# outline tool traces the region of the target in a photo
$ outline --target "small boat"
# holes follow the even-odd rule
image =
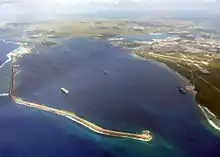
[[[178,88],[180,92],[180,93],[185,94],[187,93],[186,87],[184,85],[180,85],[179,87],[178,85]]]
[[[108,75],[109,73],[109,71],[105,70],[103,71],[104,75]]]
[[[69,91],[67,89],[63,88],[61,88],[61,90],[64,94],[68,95],[69,93]]]

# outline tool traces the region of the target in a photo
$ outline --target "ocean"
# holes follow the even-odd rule
[[[143,130],[148,129],[152,134],[153,140],[149,142],[142,142],[134,140],[108,137],[97,134],[63,117],[37,110],[28,108],[14,104],[6,97],[0,97],[0,123],[2,127],[0,141],[0,156],[19,157],[37,156],[45,157],[72,156],[83,157],[87,156],[104,157],[144,157],[148,156],[161,157],[207,157],[209,156],[216,157],[220,156],[220,138],[207,127],[202,114],[197,107],[196,101],[192,93],[185,95],[181,95],[178,91],[177,86],[185,81],[172,71],[162,64],[147,60],[136,58],[130,55],[128,50],[124,50],[113,46],[104,41],[94,40],[82,37],[64,39],[56,47],[49,47],[41,45],[36,45],[32,54],[27,55],[17,61],[21,71],[16,77],[15,95],[27,100],[56,108],[72,111],[77,115],[105,128],[120,131],[125,131],[139,133]],[[67,97],[60,90],[62,87],[66,88],[71,92]],[[108,71],[109,75],[105,75],[103,71]]]

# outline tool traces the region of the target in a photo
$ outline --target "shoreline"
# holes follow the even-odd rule
[[[12,51],[8,53],[6,54],[8,55],[6,55],[8,59],[1,64],[0,66],[0,70],[8,63],[11,61],[12,61],[11,55],[15,52],[19,50],[21,46],[19,42],[19,44],[18,43],[14,43],[14,44],[18,44],[19,46],[17,47],[19,48],[17,48]],[[0,93],[0,97],[4,97],[9,96],[9,93]]]
[[[132,52],[132,56],[135,58],[138,58],[144,60],[148,60],[166,69],[166,70],[170,71],[176,75],[180,78],[185,82],[187,83],[191,81],[189,80],[185,77],[176,71],[172,70],[174,69],[169,68],[169,66],[168,66],[164,63],[151,59],[147,58],[145,58],[137,54]]]
[[[214,113],[213,113],[206,107],[197,103],[196,106],[197,107],[199,108],[202,113],[205,117],[209,125],[216,130],[220,132],[220,126],[217,125],[214,121],[209,118],[207,113],[209,113],[214,119],[215,117],[215,119],[220,121]],[[174,69],[169,68],[169,66],[164,63],[151,59],[145,58],[135,53],[133,53],[143,59],[152,61],[157,64],[158,64],[163,67],[172,72],[182,79],[183,81],[187,83],[191,81],[176,71],[172,70]],[[198,92],[194,89],[192,92],[195,93],[193,92]],[[196,98],[196,95],[194,95],[195,97],[193,98]]]
[[[216,116],[216,115],[213,114],[208,108],[203,106],[199,104],[198,105],[198,106],[202,112],[208,122],[215,130],[220,131],[220,126],[217,125],[217,123],[216,125],[214,121],[209,118],[208,114],[209,114],[215,119],[220,121]]]
[[[20,43],[18,47],[19,48],[17,48],[14,50],[10,52],[6,55],[8,58],[7,60],[3,62],[0,66],[0,69],[4,67],[5,65],[6,64],[12,60],[11,56],[12,54],[20,49],[22,45]]]
[[[11,52],[6,55],[8,58],[7,60],[2,63],[2,65],[0,65],[0,69],[4,67],[5,65],[6,64],[12,60],[9,54],[11,53]]]

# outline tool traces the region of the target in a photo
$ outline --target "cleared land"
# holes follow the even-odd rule
[[[148,33],[154,32],[159,30],[158,28],[150,27],[141,28],[136,22],[132,21],[120,20],[108,20],[104,19],[106,20],[85,21],[67,21],[55,22],[41,23],[37,25],[34,24],[29,26],[28,30],[32,31],[34,35],[34,39],[36,37],[48,35],[50,36],[54,35],[55,36],[88,36],[100,38],[102,37],[106,38],[117,35],[123,34],[123,35],[127,34]]]
[[[139,21],[117,20],[99,19],[101,20],[89,21],[64,21],[35,24],[29,26],[28,30],[33,32],[24,40],[33,40],[35,41],[40,40],[44,44],[42,41],[52,41],[48,43],[51,45],[55,44],[52,39],[55,37],[82,36],[88,36],[99,39],[108,39],[116,35],[162,33],[172,32],[172,34],[177,34],[179,38],[173,38],[148,42],[138,42],[114,41],[110,41],[113,45],[132,49],[134,53],[142,57],[158,61],[166,64],[172,69],[188,79],[195,85],[198,92],[196,96],[198,103],[205,106],[220,118],[220,74],[220,56],[218,53],[218,47],[220,43],[218,41],[210,39],[209,37],[218,33],[215,31],[207,32],[206,29],[197,29],[202,26],[196,26],[193,22],[177,20],[170,20],[166,19],[162,20]],[[205,34],[208,38],[198,38],[194,37],[195,33],[202,36]],[[139,49],[140,47],[144,47],[144,49]]]
[[[166,54],[160,55],[152,53],[147,53],[136,51],[135,52],[136,54],[140,56],[145,58],[155,60],[164,63],[169,67],[175,71],[176,71],[189,80],[196,86],[196,91],[198,92],[196,96],[198,103],[207,107],[219,118],[220,118],[220,104],[219,106],[220,98],[220,63],[219,65],[220,61],[219,59],[214,59],[218,57],[213,56],[211,59],[207,59],[206,54],[184,54],[186,58],[182,57],[184,56],[180,57],[181,54]]]

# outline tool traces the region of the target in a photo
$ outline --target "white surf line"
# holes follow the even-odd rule
[[[6,64],[12,60],[10,56],[10,54],[16,51],[21,47],[19,46],[18,48],[7,54],[8,59],[1,65],[0,66],[0,71],[2,67],[3,68],[5,65]],[[9,93],[0,93],[0,97],[5,97],[9,96]]]
[[[217,130],[220,131],[220,126],[217,126],[212,120],[208,118],[208,116],[206,112],[210,113],[213,117],[217,119],[217,118],[208,108],[204,107],[202,107],[202,106],[198,104],[199,107],[202,111],[205,116],[205,117],[211,126]]]
[[[2,93],[1,95],[0,93],[0,97],[4,97],[9,96],[9,93]]]
[[[21,46],[18,47],[18,48],[8,53],[7,55],[8,59],[1,65],[0,64],[0,69],[4,67],[5,65],[6,64],[12,60],[10,56],[10,54],[18,50],[19,49],[20,49]]]
[[[9,54],[11,53],[7,54],[8,59],[0,66],[0,70],[3,66],[4,68],[4,65],[11,61],[11,58]]]

